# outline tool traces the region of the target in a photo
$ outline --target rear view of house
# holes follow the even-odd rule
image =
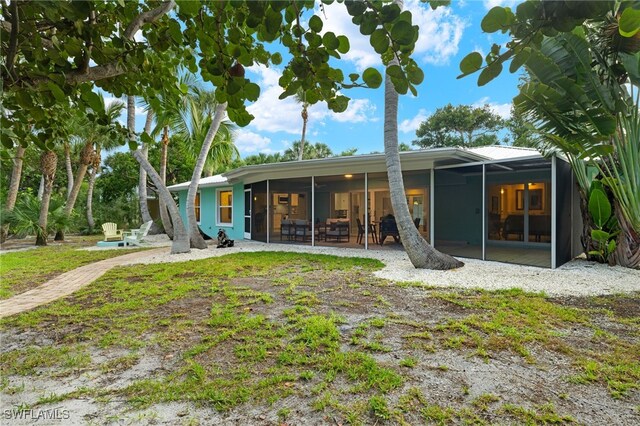
[[[563,264],[581,252],[580,240],[581,219],[574,179],[569,164],[559,157],[544,158],[537,150],[497,146],[470,148],[441,148],[404,152],[400,154],[408,206],[418,231],[440,251],[456,256],[554,268]],[[196,216],[203,232],[214,237],[219,229],[225,229],[230,238],[276,243],[361,247],[365,249],[391,249],[402,247],[393,233],[393,213],[383,153],[367,155],[276,163],[242,167],[220,175],[201,179],[196,204]],[[181,213],[186,220],[185,205],[188,181],[168,188],[179,195]]]

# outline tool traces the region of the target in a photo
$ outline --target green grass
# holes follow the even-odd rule
[[[200,261],[116,268],[68,298],[0,321],[0,328],[11,335],[24,332],[48,338],[46,346],[33,344],[0,353],[0,374],[26,380],[37,375],[47,377],[76,376],[89,372],[117,378],[152,355],[161,360],[162,369],[119,389],[83,388],[64,394],[44,393],[36,405],[86,396],[97,401],[124,400],[133,408],[148,408],[160,402],[190,402],[222,412],[244,405],[271,407],[281,422],[298,421],[289,401],[277,403],[287,397],[307,398],[309,408],[316,411],[317,419],[330,419],[349,424],[397,423],[402,424],[529,424],[574,422],[572,415],[564,411],[566,397],[521,401],[495,391],[476,396],[477,388],[459,380],[460,368],[453,362],[438,358],[437,352],[451,352],[464,357],[478,357],[488,363],[501,355],[522,357],[524,368],[537,369],[536,348],[554,352],[573,361],[573,369],[558,370],[558,374],[572,372],[565,378],[569,391],[606,386],[614,398],[627,398],[640,381],[638,339],[639,323],[598,306],[592,310],[563,305],[541,295],[515,291],[446,291],[416,286],[403,287],[373,277],[370,273],[383,265],[375,260],[276,252],[234,254]],[[450,391],[459,396],[447,403],[417,386],[430,376],[452,383]],[[18,385],[3,379],[2,390],[20,392]],[[578,329],[587,339],[565,338]],[[605,317],[615,328],[592,319]],[[110,356],[91,358],[95,349]],[[416,291],[425,293],[413,300]]]
[[[34,288],[63,273],[94,262],[130,253],[137,250],[103,250],[95,251],[77,250],[77,243],[67,245],[54,245],[16,252],[10,252],[0,255],[0,273],[2,277],[0,281],[0,299],[6,299],[12,296]]]

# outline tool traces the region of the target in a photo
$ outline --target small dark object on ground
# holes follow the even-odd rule
[[[218,232],[217,237],[218,243],[217,248],[221,248],[232,247],[234,246],[234,240],[229,239],[226,233],[222,228]]]

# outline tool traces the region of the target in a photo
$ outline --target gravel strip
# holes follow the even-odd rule
[[[308,246],[258,242],[242,240],[237,242],[234,248],[216,249],[214,246],[204,250],[193,250],[189,253],[172,255],[168,253],[153,255],[139,259],[133,263],[164,263],[196,260],[242,252],[271,251],[298,252],[335,255],[343,257],[359,257],[379,259],[387,266],[373,274],[379,277],[394,281],[417,282],[436,287],[478,288],[492,290],[517,288],[530,292],[542,292],[550,296],[590,296],[640,292],[640,271],[617,266],[613,267],[584,260],[576,259],[554,270],[543,268],[472,259],[461,259],[466,263],[463,268],[447,271],[439,271],[415,269],[403,250],[367,250],[347,248]],[[168,243],[165,236],[154,236],[152,246],[164,246]]]

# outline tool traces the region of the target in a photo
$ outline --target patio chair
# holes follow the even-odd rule
[[[329,239],[334,239],[338,242],[341,242],[344,237],[348,243],[350,238],[349,231],[349,224],[348,220],[343,221],[339,220],[337,221],[330,221],[326,230],[325,235],[325,243]]]
[[[135,229],[130,231],[126,231],[123,233],[124,237],[124,240],[128,245],[141,246],[145,237],[146,237],[154,221],[148,221],[142,225],[139,229]]]
[[[382,218],[380,225],[380,237],[379,242],[382,246],[387,236],[391,236],[397,244],[400,242],[400,237],[396,222],[394,216],[390,214]]]
[[[297,240],[299,237],[302,242],[308,241],[307,240],[311,241],[311,228],[310,224],[307,220],[300,219],[293,220],[294,230],[295,228],[294,235],[294,240]]]
[[[365,232],[364,226],[362,224],[359,218],[356,218],[357,227],[358,229],[357,242],[358,244],[362,244],[362,242]]]
[[[102,224],[102,228],[104,235],[104,241],[121,241],[123,238],[122,230],[117,230],[117,224],[112,222]]]
[[[281,222],[280,234],[281,240],[281,242],[285,236],[287,240],[291,241],[292,237],[295,237],[295,226],[292,220],[288,219],[283,219]]]

